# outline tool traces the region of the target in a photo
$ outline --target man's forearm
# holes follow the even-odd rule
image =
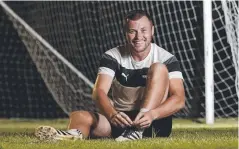
[[[99,90],[96,91],[94,99],[95,99],[98,106],[102,113],[103,114],[108,118],[112,117],[112,115],[113,115],[118,112],[114,109],[114,108],[110,102],[110,100],[106,93],[103,92],[105,91],[103,91],[99,89]]]
[[[171,96],[163,103],[158,107],[152,110],[151,111],[153,115],[153,116],[155,119],[159,119],[172,115],[177,112],[181,109],[184,108],[185,104],[185,103],[184,99],[181,99],[185,97],[181,97],[174,95],[173,95]]]

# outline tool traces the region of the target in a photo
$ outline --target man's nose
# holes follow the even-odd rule
[[[139,32],[137,32],[135,37],[137,38],[135,39],[141,39],[143,34],[142,33],[138,31]]]

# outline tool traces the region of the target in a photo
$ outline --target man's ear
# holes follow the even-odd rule
[[[152,24],[152,37],[154,34],[154,26]]]

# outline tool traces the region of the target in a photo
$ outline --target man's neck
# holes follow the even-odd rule
[[[148,55],[149,54],[151,49],[151,45],[150,45],[147,47],[148,48],[141,52],[136,52],[132,50],[129,51],[131,51],[131,55],[135,61],[141,61],[145,59]]]

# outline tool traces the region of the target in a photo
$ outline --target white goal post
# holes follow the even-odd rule
[[[204,0],[203,3],[203,10],[204,16],[203,14],[204,20],[204,46],[205,64],[205,91],[206,113],[206,123],[209,124],[213,124],[214,122],[214,87],[213,68],[213,45],[212,26],[212,1],[210,0]]]
[[[209,124],[214,124],[214,115],[215,111],[214,106],[215,101],[214,100],[214,82],[213,49],[213,40],[212,9],[212,1],[210,0],[204,0],[203,2],[203,6],[204,28],[204,45],[205,67],[205,101],[206,123]],[[223,11],[224,12],[225,24],[224,26],[226,31],[227,39],[228,43],[230,44],[232,55],[232,59],[234,63],[235,71],[236,75],[235,79],[235,83],[237,95],[239,98],[239,74],[238,70],[239,66],[239,56],[238,52],[239,48],[238,46],[239,40],[238,41],[239,33],[239,19],[238,10],[239,12],[238,4],[239,6],[238,1],[230,0],[232,1],[222,0],[221,0]]]

